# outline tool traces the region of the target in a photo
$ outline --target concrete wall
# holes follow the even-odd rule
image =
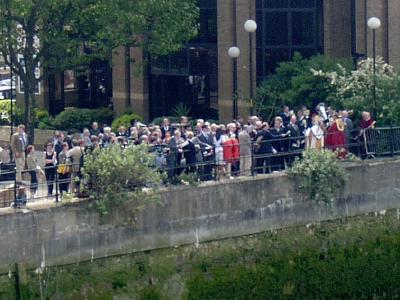
[[[133,214],[127,209],[118,209],[105,218],[100,218],[96,212],[88,208],[87,202],[26,212],[0,214],[0,273],[4,273],[13,268],[16,262],[25,262],[31,268],[37,267],[43,261],[46,265],[72,263],[120,254],[218,239],[255,233],[283,227],[305,224],[343,216],[357,215],[392,208],[400,207],[400,160],[387,160],[355,163],[348,166],[350,180],[345,195],[336,201],[332,210],[327,210],[301,198],[294,188],[294,184],[285,174],[268,175],[255,178],[233,180],[222,184],[210,184],[195,188],[180,188],[161,192],[161,204],[151,204],[135,216],[136,221],[134,226],[126,224],[125,220]]]

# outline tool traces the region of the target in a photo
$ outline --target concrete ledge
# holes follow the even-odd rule
[[[31,206],[29,211],[3,211],[0,217],[0,246],[0,273],[5,273],[17,263],[22,262],[33,268],[39,266],[42,261],[47,265],[76,263],[97,258],[148,250],[251,234],[286,227],[306,224],[341,217],[351,216],[400,207],[400,159],[386,159],[374,161],[358,162],[347,164],[350,181],[344,195],[337,199],[331,210],[301,198],[296,191],[294,184],[285,174],[277,174],[231,180],[224,183],[209,183],[196,188],[188,187],[174,188],[162,191],[160,204],[151,203],[141,212],[134,214],[128,209],[116,209],[105,217],[100,217],[96,211],[90,208],[90,201],[73,202],[67,206],[58,206],[54,203]],[[134,225],[129,225],[125,220],[134,217],[136,221]]]

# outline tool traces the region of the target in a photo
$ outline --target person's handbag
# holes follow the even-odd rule
[[[71,166],[66,164],[59,164],[57,169],[57,173],[63,175],[65,175],[71,173]]]

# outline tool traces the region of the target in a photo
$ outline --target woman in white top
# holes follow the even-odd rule
[[[320,119],[318,115],[314,115],[316,116],[313,116],[312,121],[313,126],[309,129],[307,130],[306,135],[306,148],[309,149],[323,149],[325,145],[325,128],[322,121]]]
[[[216,177],[217,180],[221,180],[225,175],[225,165],[223,149],[223,145],[226,140],[227,140],[227,136],[224,134],[224,130],[220,127],[219,127],[216,132],[215,137],[214,135],[215,155],[216,164],[217,168]]]

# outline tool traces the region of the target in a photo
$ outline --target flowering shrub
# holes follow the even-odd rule
[[[347,180],[347,176],[343,167],[338,163],[336,154],[329,150],[315,150],[309,149],[304,152],[302,160],[296,160],[292,167],[288,170],[288,174],[297,182],[299,191],[307,196],[310,200],[321,201],[327,203],[331,203],[338,191],[345,187]]]
[[[338,64],[339,69],[331,72],[326,72],[316,69],[312,69],[313,76],[323,78],[327,78],[332,86],[333,93],[330,98],[330,102],[339,108],[343,107],[354,110],[357,119],[362,111],[368,111],[372,112],[376,110],[379,123],[386,125],[400,123],[400,105],[398,100],[400,97],[400,75],[396,72],[392,66],[384,62],[384,60],[379,56],[376,60],[376,108],[374,103],[373,92],[374,77],[373,72],[373,60],[370,58],[359,62],[356,70],[349,71],[344,67]]]

